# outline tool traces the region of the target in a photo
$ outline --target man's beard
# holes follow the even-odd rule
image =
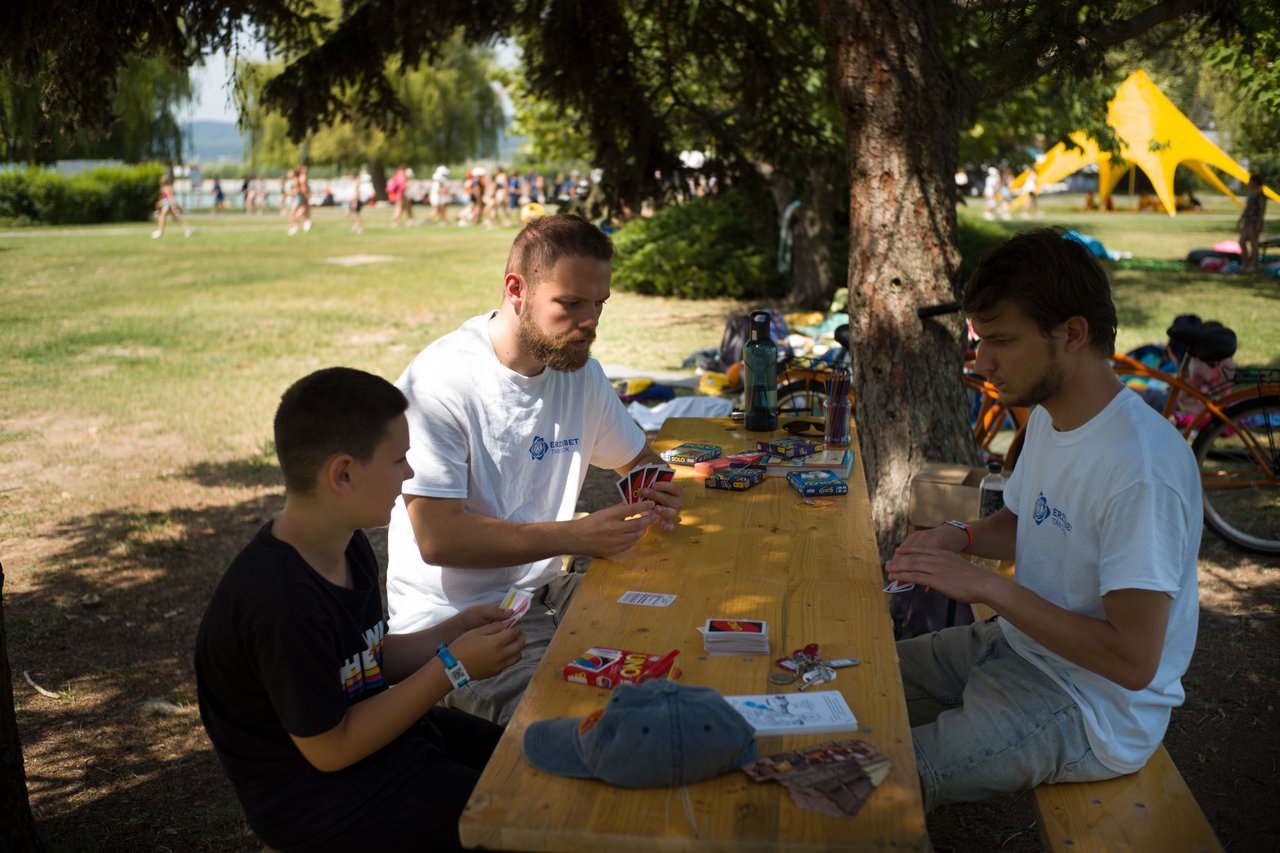
[[[1040,405],[1057,394],[1063,383],[1062,371],[1055,352],[1050,349],[1050,361],[1043,374],[1026,390],[1019,395],[1006,397],[1001,394],[1001,401],[1005,406],[1028,407]]]
[[[556,337],[542,332],[534,323],[530,314],[522,311],[519,316],[518,329],[518,338],[523,349],[535,358],[547,366],[560,371],[571,372],[583,368],[590,356],[590,344],[596,337],[593,329]],[[587,340],[588,347],[572,346],[573,342]]]

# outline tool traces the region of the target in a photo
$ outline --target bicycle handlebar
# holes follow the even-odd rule
[[[962,305],[959,301],[954,301],[930,306],[925,306],[918,308],[916,313],[921,320],[937,316],[960,312]]]

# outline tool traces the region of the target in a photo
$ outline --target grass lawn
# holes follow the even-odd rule
[[[5,579],[4,613],[31,798],[44,831],[56,849],[257,849],[195,717],[190,654],[203,605],[227,561],[279,504],[281,491],[270,442],[272,412],[283,388],[312,369],[342,363],[394,379],[424,345],[498,303],[502,270],[514,229],[389,227],[387,210],[369,210],[364,236],[351,234],[338,210],[321,210],[312,233],[288,237],[280,216],[196,215],[191,239],[173,227],[162,240],[151,240],[149,223],[73,228],[39,228],[0,232],[0,543]],[[1113,272],[1121,325],[1120,348],[1161,340],[1174,315],[1191,312],[1222,321],[1239,332],[1239,363],[1280,365],[1280,279],[1116,268]],[[648,372],[676,371],[693,350],[718,345],[727,313],[742,307],[731,300],[680,301],[615,292],[605,311],[595,353],[602,362]],[[1181,216],[1076,213],[1077,198],[1045,199],[1046,219],[978,224],[1009,232],[1043,223],[1060,223],[1143,259],[1179,260],[1187,251],[1233,237],[1237,210],[1223,199],[1207,198],[1211,212]],[[31,691],[21,673],[61,696],[52,701]],[[980,215],[980,201],[961,214]]]

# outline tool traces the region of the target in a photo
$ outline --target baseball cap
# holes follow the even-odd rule
[[[597,778],[614,785],[633,788],[673,787],[705,780],[732,771],[755,759],[754,729],[712,688],[684,685],[664,679],[616,687],[603,709],[583,718],[562,718],[535,722],[526,730],[523,745],[524,755],[535,768],[554,774],[582,778]]]

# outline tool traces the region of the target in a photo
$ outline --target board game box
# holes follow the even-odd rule
[[[707,477],[704,481],[705,488],[739,491],[743,491],[756,485],[763,480],[767,472],[763,465],[743,465],[736,467],[729,468]]]
[[[722,452],[722,448],[715,445],[695,443],[684,443],[662,452],[660,455],[663,460],[669,463],[684,465],[690,465],[719,457]]]
[[[810,455],[818,451],[819,445],[802,438],[794,437],[757,441],[757,449],[770,455],[784,459],[794,459]]]
[[[803,470],[788,472],[786,476],[789,485],[803,496],[809,497],[835,495],[843,495],[848,493],[848,484],[836,474],[827,470]]]

